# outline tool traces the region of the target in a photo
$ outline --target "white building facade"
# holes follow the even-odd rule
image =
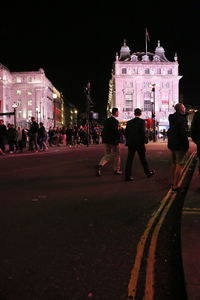
[[[117,107],[119,110],[119,121],[126,121],[134,117],[134,109],[138,108],[142,109],[142,117],[147,120],[151,120],[153,108],[155,113],[155,120],[159,127],[159,129],[168,128],[168,117],[170,113],[174,113],[174,105],[179,102],[179,81],[182,76],[179,76],[177,55],[175,55],[173,63],[166,58],[164,49],[160,45],[159,41],[154,53],[146,52],[135,52],[131,54],[130,48],[127,46],[124,40],[124,44],[121,48],[120,55],[116,54],[116,59],[113,65],[112,76],[109,85],[108,114],[112,107]]]
[[[21,72],[9,72],[11,71],[0,63],[0,114],[6,113],[13,112],[13,104],[16,104],[16,125],[24,128],[28,127],[28,125],[32,116],[35,117],[38,122],[43,122],[45,127],[47,128],[55,125],[55,108],[54,91],[55,89],[51,82],[47,78],[43,69],[39,69],[39,71]],[[14,123],[13,116],[5,115],[1,115],[0,118],[5,120],[4,121],[5,126],[9,123]],[[59,93],[56,89],[57,93],[59,96]]]

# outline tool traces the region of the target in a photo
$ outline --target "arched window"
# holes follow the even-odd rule
[[[124,96],[125,108],[124,106],[123,111],[133,111],[133,93],[126,93]]]
[[[150,70],[149,69],[145,69],[145,74],[150,74]]]
[[[152,109],[151,97],[151,93],[147,91],[146,93],[145,91],[144,98],[144,111],[151,111]]]

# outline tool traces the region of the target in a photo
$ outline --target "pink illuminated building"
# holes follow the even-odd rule
[[[39,69],[39,71],[19,72],[12,72],[2,64],[0,64],[0,113],[6,113],[13,112],[13,104],[16,104],[16,122],[17,126],[28,127],[31,117],[34,116],[38,122],[43,122],[46,128],[56,125],[60,127],[63,123],[63,101],[61,93],[57,90],[47,78],[43,69]],[[3,115],[0,119],[4,119],[4,124],[13,123],[13,116]]]
[[[126,44],[126,40],[123,45],[120,50],[120,55],[116,54],[116,59],[113,65],[112,76],[109,85],[108,114],[112,107],[118,107],[120,112],[119,117],[119,121],[126,121],[134,117],[133,113],[135,108],[142,108],[143,119],[151,120],[153,111],[154,109],[156,122],[159,126],[159,129],[168,128],[168,116],[170,113],[174,113],[174,105],[179,102],[179,80],[183,77],[179,75],[177,56],[175,53],[174,61],[170,61],[166,58],[164,49],[161,46],[159,41],[154,53],[147,52],[135,52],[131,53],[130,49]]]

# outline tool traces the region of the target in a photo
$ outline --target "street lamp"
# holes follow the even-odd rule
[[[76,110],[74,111],[75,115],[75,122],[77,125],[77,117],[78,111]]]
[[[14,110],[14,126],[16,129],[16,112],[17,104],[14,102],[12,106]]]
[[[155,88],[156,84],[155,83],[151,85],[152,88],[153,98],[151,98],[152,108],[152,118],[153,134],[153,142],[156,142],[156,126],[155,111]]]
[[[53,97],[54,101],[53,99],[54,107],[54,117],[53,115],[54,123],[54,127],[56,127],[56,104],[57,94],[53,93]]]
[[[89,119],[90,113],[90,109],[93,104],[92,99],[91,101],[90,90],[91,90],[90,86],[90,82],[88,82],[86,86],[85,88],[84,86],[84,92],[86,96],[86,118],[87,134],[87,148],[89,145],[90,136]]]
[[[39,109],[40,108],[36,107],[36,118],[38,124],[38,117]]]

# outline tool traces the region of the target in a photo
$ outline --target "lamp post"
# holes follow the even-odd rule
[[[39,109],[40,108],[36,107],[36,118],[38,124],[38,117]]]
[[[75,122],[77,125],[77,117],[78,111],[76,110],[74,111],[75,117]]]
[[[152,87],[153,98],[152,99],[152,118],[153,134],[153,142],[156,142],[156,126],[155,111],[155,88],[156,84],[155,83],[151,85]]]
[[[87,134],[87,147],[89,146],[90,134],[89,122],[90,108],[92,104],[93,106],[93,103],[91,99],[90,92],[90,82],[88,82],[86,86],[85,88],[84,86],[84,92],[86,96],[86,118]]]
[[[12,106],[14,110],[14,126],[16,130],[16,112],[17,104],[14,102]]]
[[[56,127],[56,104],[57,94],[53,93],[53,102],[54,106],[53,111],[54,127]]]

